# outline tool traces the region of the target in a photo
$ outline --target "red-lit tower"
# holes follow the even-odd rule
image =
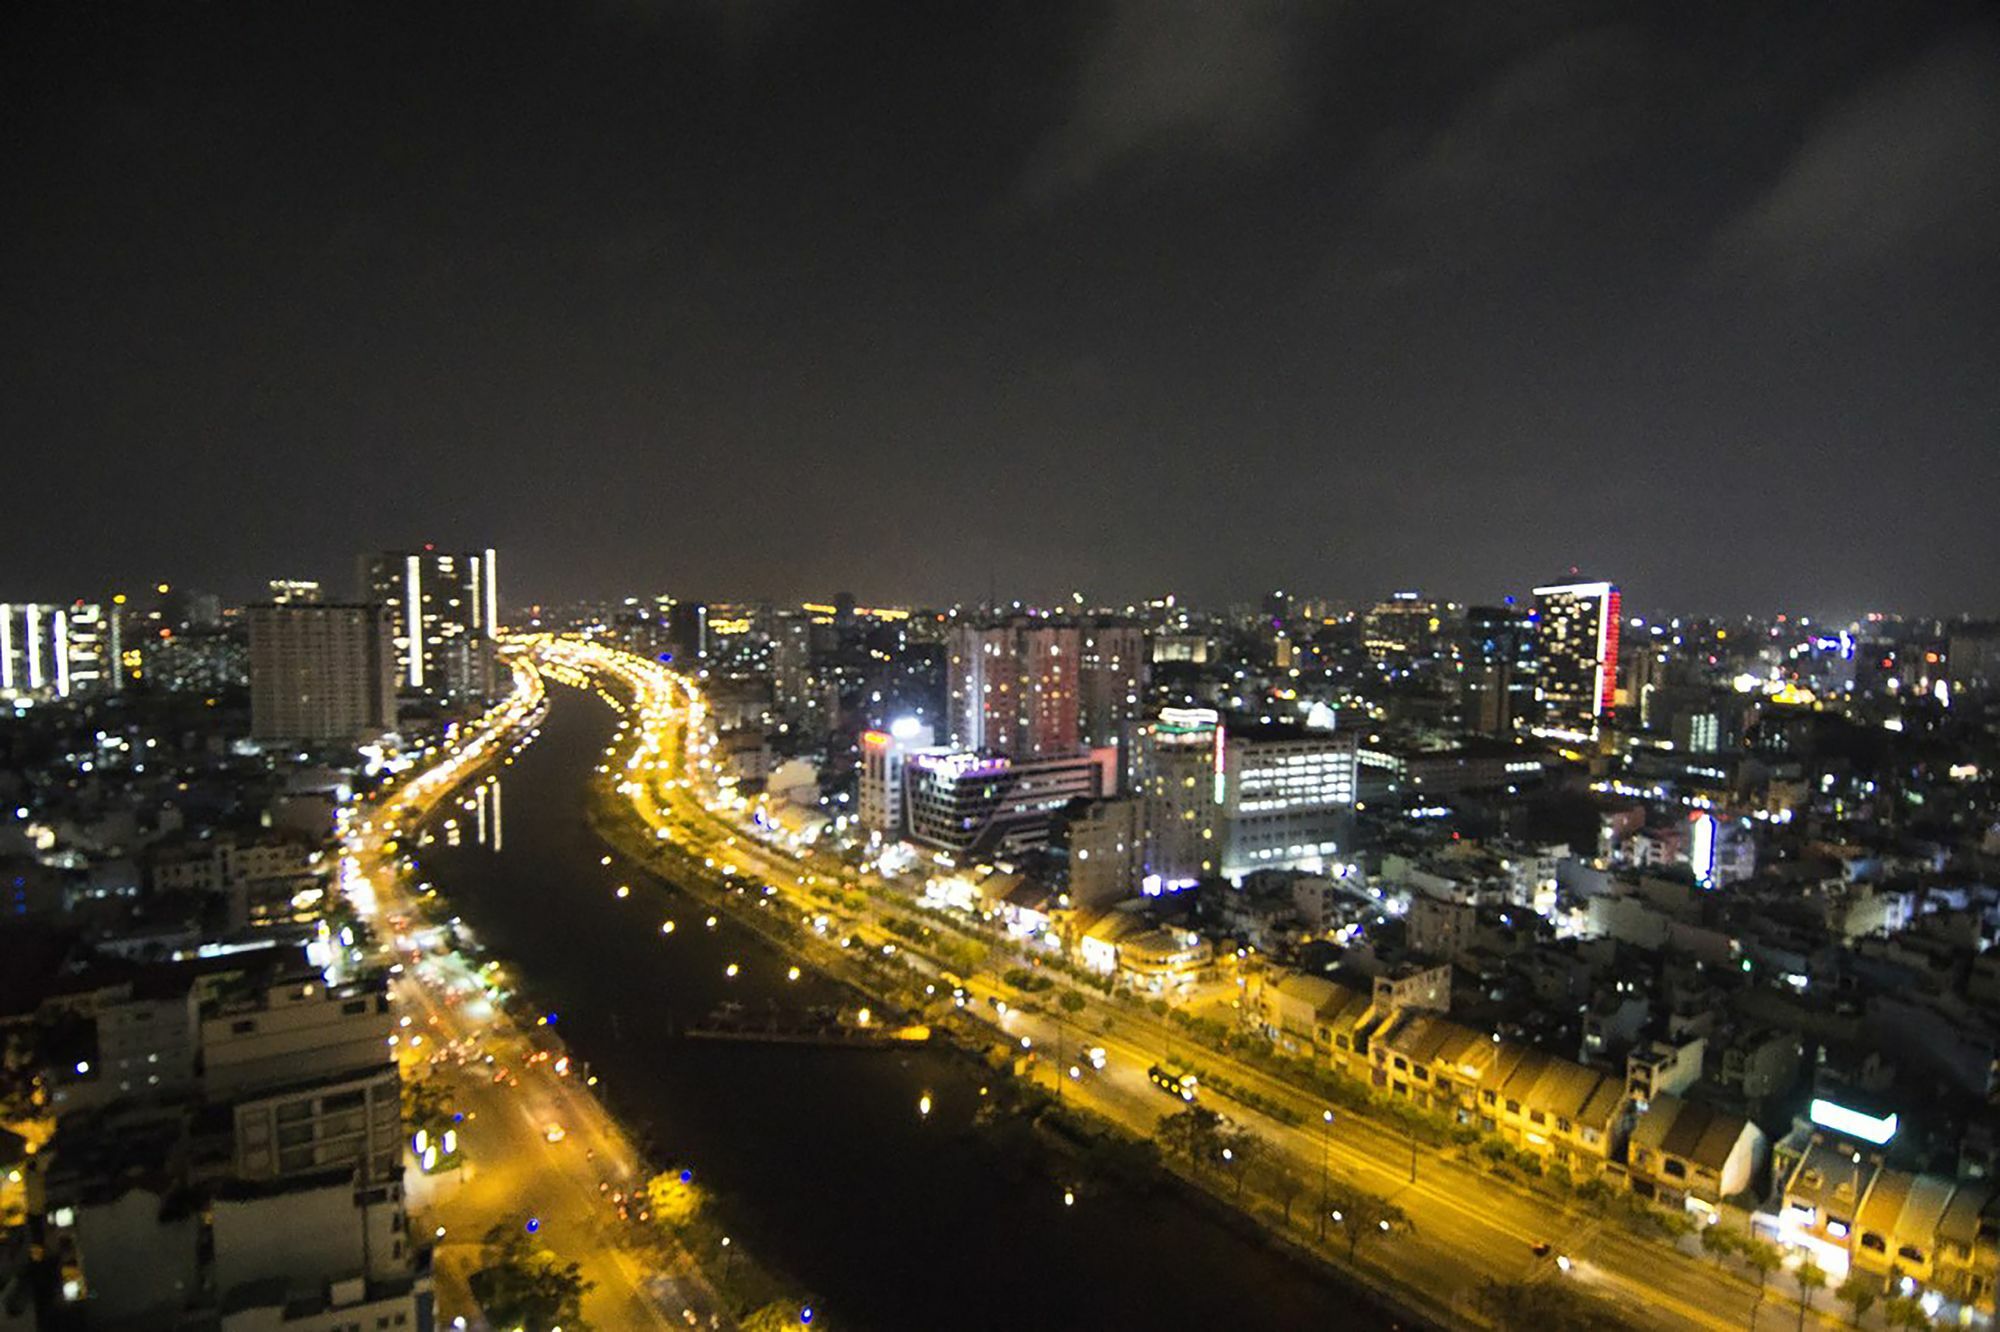
[[[1537,698],[1544,712],[1538,730],[1551,735],[1582,738],[1594,737],[1615,708],[1618,674],[1621,596],[1618,587],[1605,581],[1554,585],[1536,588],[1535,633],[1537,652]]]

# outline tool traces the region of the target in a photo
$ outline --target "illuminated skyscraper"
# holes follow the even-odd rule
[[[492,641],[497,635],[497,569],[495,552],[442,553],[428,546],[419,551],[392,551],[360,557],[361,600],[387,609],[396,659],[399,691],[452,703],[475,702],[491,695],[497,675]]]
[[[23,603],[0,604],[0,699],[32,700],[115,691],[120,687],[121,626],[112,606],[80,601],[62,605]]]
[[[1536,697],[1543,710],[1540,730],[1554,737],[1595,738],[1601,722],[1614,709],[1618,684],[1620,591],[1608,581],[1545,586],[1535,589],[1537,666]]]

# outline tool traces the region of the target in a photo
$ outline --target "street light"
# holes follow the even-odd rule
[[[1321,1203],[1318,1209],[1318,1238],[1323,1241],[1325,1237],[1325,1224],[1328,1208],[1329,1181],[1328,1174],[1331,1128],[1335,1118],[1333,1111],[1329,1108],[1322,1112],[1322,1149],[1320,1165]]]

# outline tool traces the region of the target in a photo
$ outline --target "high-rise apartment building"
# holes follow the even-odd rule
[[[1081,638],[1075,626],[1038,618],[1018,617],[993,625],[960,624],[951,631],[948,642],[948,679],[951,740],[955,747],[970,751],[991,751],[1011,756],[1034,757],[1074,753],[1080,742],[1078,689],[1081,666]]]
[[[1481,734],[1497,738],[1511,738],[1533,715],[1536,643],[1534,618],[1527,612],[1511,605],[1468,607],[1464,618],[1461,664],[1467,726]]]
[[[1145,655],[1143,633],[1135,626],[1110,622],[1080,623],[1019,615],[990,625],[959,624],[948,635],[948,710],[952,742],[958,748],[997,752],[1020,758],[1074,754],[1080,747],[1112,743],[1126,720],[1136,714],[1144,681]]]
[[[302,604],[284,605],[266,603],[248,607],[251,690],[252,736],[263,740],[350,741],[390,730],[395,726],[396,664],[387,611],[379,605]]]
[[[770,638],[769,655],[774,701],[780,713],[789,720],[805,725],[809,734],[817,734],[825,711],[823,698],[814,685],[812,633],[813,623],[801,612],[787,612],[774,617]]]
[[[1620,609],[1620,589],[1608,582],[1580,582],[1535,588],[1537,677],[1536,697],[1543,711],[1540,730],[1557,737],[1595,738],[1601,722],[1615,707],[1618,684]]]
[[[122,627],[113,606],[79,601],[63,605],[36,603],[0,603],[0,699],[31,701],[115,691],[121,686]]]
[[[497,561],[494,549],[468,553],[444,553],[427,546],[419,551],[396,551],[365,555],[359,561],[361,600],[387,609],[396,662],[399,691],[450,703],[478,702],[492,695],[497,677],[493,643],[498,631]]]
[[[1095,747],[1124,743],[1127,725],[1138,713],[1146,680],[1148,656],[1144,632],[1135,624],[1106,620],[1081,625],[1080,703],[1079,716],[1080,741],[1086,746]]]
[[[1157,718],[1138,727],[1132,762],[1132,786],[1141,804],[1142,844],[1140,859],[1143,878],[1151,891],[1183,887],[1218,871],[1222,855],[1221,830],[1223,735],[1219,713],[1208,708],[1166,708]]]

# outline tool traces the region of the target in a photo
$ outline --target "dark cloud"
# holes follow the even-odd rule
[[[1742,280],[1806,281],[1908,266],[1991,257],[2000,203],[2000,49],[1982,32],[1957,32],[1908,66],[1886,72],[1821,115],[1771,185],[1717,233],[1713,259],[1718,272]]]
[[[1650,133],[1646,122],[1659,81],[1658,54],[1634,28],[1608,26],[1560,33],[1517,54],[1476,85],[1440,127],[1414,140],[1406,128],[1385,131],[1369,169],[1380,177],[1357,223],[1386,235],[1396,254],[1394,277],[1460,276],[1558,237],[1567,230],[1561,215],[1597,215],[1607,203],[1601,174],[1641,152]]]
[[[1030,202],[1047,202],[1094,182],[1108,171],[1137,162],[1179,170],[1268,157],[1291,140],[1305,123],[1313,93],[1309,80],[1313,10],[1284,0],[1099,0],[1087,27],[1082,52],[1074,58],[1073,84],[1059,107],[1052,130],[1032,154],[1021,189]]]

